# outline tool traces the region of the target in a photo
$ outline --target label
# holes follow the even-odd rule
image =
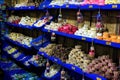
[[[111,45],[111,42],[106,42],[106,45]]]
[[[66,8],[69,8],[69,5],[66,5]]]
[[[53,4],[52,7],[55,7]]]
[[[47,31],[50,32],[50,30]]]
[[[97,77],[96,80],[102,80],[102,79]]]
[[[82,37],[82,40],[86,40],[86,38]]]
[[[75,67],[72,66],[72,68],[71,66],[72,70],[75,70]]]
[[[44,56],[44,53],[40,54]]]
[[[27,7],[30,9],[32,7]]]
[[[43,5],[43,9],[45,6],[46,5]]]
[[[117,8],[117,5],[112,5],[112,8]]]
[[[89,5],[89,8],[93,8],[93,5]]]
[[[57,62],[57,59],[55,59],[53,60]]]

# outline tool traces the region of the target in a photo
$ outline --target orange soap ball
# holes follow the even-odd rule
[[[117,39],[117,36],[116,35],[112,35],[111,38],[113,39]]]
[[[112,42],[117,42],[117,39],[111,39]]]
[[[120,39],[117,39],[117,43],[120,43]]]
[[[97,36],[97,40],[98,39],[102,40],[104,38],[101,36]]]

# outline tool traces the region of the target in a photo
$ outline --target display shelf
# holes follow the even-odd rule
[[[96,74],[89,74],[85,72],[81,71],[83,70],[78,67],[74,65],[65,63],[63,62],[59,59],[52,56],[49,56],[47,53],[39,51],[38,54],[41,55],[54,62],[70,70],[72,70],[82,75],[83,74],[87,77],[92,79],[93,80],[99,80],[97,79],[102,80],[107,80],[107,79],[103,77]]]
[[[24,25],[16,24],[8,22],[6,22],[7,25],[15,27],[23,28],[32,29],[32,26]]]
[[[26,49],[30,49],[33,48],[26,45],[20,43],[16,41],[14,41],[6,36],[4,36],[4,38],[13,44],[17,45],[18,46],[22,47]]]
[[[45,32],[52,32],[50,33],[54,32],[55,34],[67,37],[71,38],[85,41],[90,42],[94,41],[93,42],[95,43],[104,45],[113,47],[118,48],[120,48],[120,43],[108,42],[109,41],[100,40],[92,38],[82,36],[72,35],[74,34],[69,34],[61,32],[49,30],[43,28],[42,31]]]

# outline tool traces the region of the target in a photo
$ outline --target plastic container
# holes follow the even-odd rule
[[[37,38],[33,40],[32,40],[30,44],[36,49],[38,49],[44,45],[45,44],[49,42],[47,38],[46,39],[45,35],[42,35]],[[35,45],[35,43],[36,43],[36,44]],[[37,43],[38,43],[38,44],[37,45]]]

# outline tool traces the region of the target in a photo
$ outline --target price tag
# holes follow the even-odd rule
[[[111,45],[111,42],[106,42],[106,45]]]
[[[55,7],[53,4],[52,7]]]
[[[27,7],[30,9],[32,7]]]
[[[54,59],[55,62],[57,62],[57,59]]]
[[[89,5],[89,8],[93,8],[93,5]]]
[[[43,5],[43,9],[45,6],[46,5]]]
[[[40,54],[43,56],[44,56],[44,53]]]
[[[66,8],[69,8],[69,5],[66,5]]]
[[[82,37],[82,40],[86,40],[86,38]]]
[[[72,66],[72,68],[71,66],[72,70],[75,70],[75,67]]]
[[[102,79],[97,77],[96,80],[102,80]]]
[[[117,5],[112,5],[112,8],[117,8]]]

